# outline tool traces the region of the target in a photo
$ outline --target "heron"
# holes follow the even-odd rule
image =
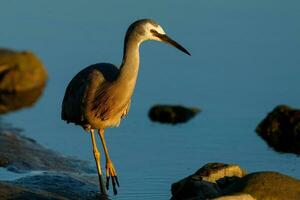
[[[169,44],[190,55],[188,51],[174,40],[167,36],[162,27],[157,23],[150,19],[142,19],[136,21],[130,25],[126,33],[124,42],[123,59],[119,68],[112,64],[106,63],[99,63],[88,66],[82,70],[71,80],[66,89],[65,94],[63,99],[61,117],[68,123],[73,123],[81,126],[90,134],[93,148],[93,153],[97,168],[99,183],[101,194],[107,195],[107,190],[109,190],[110,180],[112,184],[114,194],[117,194],[117,187],[119,187],[119,183],[116,170],[109,154],[104,135],[104,130],[109,127],[118,127],[122,119],[128,112],[130,108],[131,98],[135,87],[139,69],[139,48],[142,42],[149,40],[153,40]],[[104,181],[100,161],[100,154],[98,150],[94,133],[96,129],[102,143],[106,160],[106,184]]]

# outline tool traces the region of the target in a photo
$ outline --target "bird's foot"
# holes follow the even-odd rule
[[[106,179],[107,177],[106,183],[106,187],[108,191],[109,189],[109,187],[110,177],[112,181],[113,191],[116,196],[117,192],[116,186],[120,187],[119,186],[119,184],[117,176],[116,171],[112,162],[111,161],[107,161],[106,166]]]

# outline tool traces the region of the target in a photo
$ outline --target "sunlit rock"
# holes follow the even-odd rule
[[[0,114],[2,114],[13,111],[18,110],[22,108],[30,107],[34,105],[42,94],[44,87],[39,87],[31,90],[18,92],[1,92],[0,90]]]
[[[251,200],[255,199],[260,200],[275,200],[300,199],[300,180],[275,172],[258,172],[245,175],[245,171],[237,165],[231,165],[220,163],[209,163],[204,166],[194,174],[185,178],[178,182],[172,185],[172,200],[204,200],[208,199],[223,200]]]
[[[258,172],[249,174],[238,180],[224,190],[223,193],[227,195],[239,193],[243,193],[250,194],[254,198],[258,200],[269,200],[267,199],[274,200],[293,200],[300,199],[300,180],[285,175],[280,173],[274,172]]]
[[[192,118],[199,112],[200,112],[200,109],[196,108],[188,108],[183,106],[177,105],[154,105],[150,110],[148,114],[151,120],[154,121],[162,123],[168,123],[173,124],[182,123],[186,122]]]
[[[201,180],[215,183],[219,180],[225,177],[244,177],[242,176],[246,175],[246,171],[240,168],[240,166],[234,164],[214,163],[208,163],[199,169],[194,175],[198,177],[201,177]]]
[[[216,198],[211,199],[213,200],[254,200],[256,199],[251,196],[252,195],[246,194],[238,194],[234,195],[228,195]]]
[[[241,169],[238,165],[231,164],[215,163],[209,163],[205,165],[192,175],[185,178],[176,183],[172,184],[172,200],[176,200],[191,199],[196,197],[199,199],[204,199],[217,197],[221,195],[222,189],[229,185],[238,179],[246,174],[245,170]]]
[[[20,52],[12,50],[6,49],[0,49],[0,91],[11,92],[18,92],[25,91],[44,86],[46,82],[47,78],[47,73],[42,63],[36,55],[31,52],[27,51],[20,51]]]
[[[268,114],[266,118],[257,126],[256,131],[267,143],[277,151],[282,152],[288,152],[298,154],[300,154],[300,110],[291,108],[285,105],[280,105],[275,108],[272,112]]]

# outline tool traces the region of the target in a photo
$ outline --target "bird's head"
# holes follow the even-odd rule
[[[127,38],[131,35],[133,35],[141,42],[148,40],[154,40],[166,43],[171,45],[182,51],[187,54],[190,55],[190,53],[183,47],[175,41],[168,36],[166,34],[162,27],[154,21],[149,19],[143,19],[137,21],[130,25],[127,32],[126,36]]]

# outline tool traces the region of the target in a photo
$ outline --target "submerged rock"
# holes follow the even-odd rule
[[[99,189],[98,185],[97,178],[98,177],[84,174],[69,173],[53,172],[45,172],[38,175],[30,176],[13,181],[0,182],[0,199],[23,200],[27,199],[30,200],[34,199],[55,200],[80,200],[84,199],[91,200],[101,200],[108,199],[108,197],[103,196],[102,197],[98,191]]]
[[[287,152],[291,153],[300,154],[300,110],[291,108],[285,105],[280,105],[275,108],[272,112],[268,114],[266,118],[257,126],[256,131],[268,144],[269,146],[273,147],[276,151],[283,152]]]
[[[12,172],[24,175],[20,178],[0,181],[0,199],[21,200],[31,200],[35,199],[44,200],[79,200],[84,199],[91,200],[108,199],[108,196],[101,196],[99,192],[98,180],[98,176],[95,168],[91,166],[89,162],[80,160],[65,156],[59,154],[42,146],[32,139],[19,134],[19,129],[5,128],[1,127],[0,130],[0,166]]]
[[[202,167],[196,172],[192,175],[185,178],[176,183],[172,184],[172,189],[171,187],[172,195],[172,200],[176,200],[193,199],[193,198],[203,200],[210,198],[214,198],[220,196],[222,189],[229,185],[233,182],[242,177],[246,174],[245,170],[241,169],[238,165],[231,164],[215,163],[208,163]]]
[[[35,170],[54,170],[59,171],[82,172],[95,172],[88,162],[83,161],[61,155],[40,145],[34,140],[21,135],[15,132],[19,130],[13,130],[5,128],[0,128],[0,167],[4,167],[11,171],[19,173]]]
[[[63,200],[63,198],[61,198],[58,196],[54,196],[48,193],[44,193],[41,191],[34,191],[31,189],[18,186],[17,186],[12,183],[6,182],[1,182],[0,180],[0,199],[11,200],[38,200],[48,200],[52,199],[59,200]]]
[[[172,200],[204,200],[208,199],[223,200],[251,200],[255,199],[260,200],[265,200],[270,199],[275,200],[300,199],[300,180],[275,172],[257,172],[246,175],[245,170],[241,169],[238,165],[231,165],[220,163],[209,163],[202,167],[194,174],[183,179],[176,183],[172,184]]]
[[[20,52],[12,50],[6,49],[0,49],[0,92],[19,92],[29,90],[31,90],[35,88],[42,87],[45,85],[47,78],[47,73],[41,61],[32,52],[26,51],[22,51]]]
[[[173,124],[182,123],[186,122],[192,118],[199,112],[200,112],[200,109],[196,108],[188,108],[183,106],[177,105],[154,105],[150,110],[148,114],[151,120],[154,121],[162,123],[168,123]]]

